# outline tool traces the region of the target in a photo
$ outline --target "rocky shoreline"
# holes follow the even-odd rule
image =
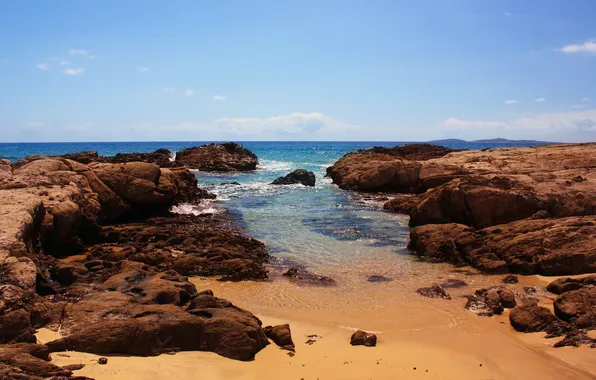
[[[327,174],[342,189],[369,192],[401,193],[384,204],[385,210],[409,214],[411,227],[409,248],[424,260],[472,266],[487,273],[506,273],[556,275],[574,275],[596,272],[596,148],[596,143],[504,148],[479,151],[457,151],[426,144],[415,144],[392,148],[375,148],[348,153],[327,170]],[[586,330],[596,329],[596,288],[589,277],[582,280],[566,279],[560,281],[571,284],[568,291],[560,292],[554,303],[554,313],[532,301],[521,305],[503,301],[503,288],[481,289],[471,296],[473,304],[502,312],[503,308],[515,307],[510,314],[511,324],[516,330],[526,332],[546,331],[551,336],[567,336],[559,345],[578,345],[584,343],[595,348],[596,342],[585,334]]]
[[[58,367],[50,363],[49,353],[70,350],[100,354],[113,354],[145,356],[184,350],[211,351],[233,359],[250,360],[269,343],[260,320],[251,313],[215,296],[208,290],[199,292],[186,276],[216,276],[225,281],[267,279],[265,264],[270,259],[266,247],[260,242],[247,236],[229,217],[209,215],[176,215],[169,212],[172,206],[183,203],[196,203],[215,197],[199,188],[194,174],[171,157],[168,150],[159,150],[153,153],[120,154],[113,157],[102,157],[93,152],[85,152],[58,157],[31,156],[13,164],[3,159],[0,164],[0,378],[77,378],[70,369]],[[209,158],[211,166],[223,168],[237,151],[253,158],[234,144],[225,144],[220,147],[209,145],[205,149],[222,151],[223,155],[212,154]],[[35,331],[42,327],[60,332],[61,338],[43,345],[37,343]]]

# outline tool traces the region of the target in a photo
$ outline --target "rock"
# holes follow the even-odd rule
[[[592,348],[596,348],[596,340],[588,336],[585,331],[581,330],[575,330],[568,333],[567,334],[564,339],[554,344],[554,347],[563,347],[567,346],[578,347],[582,345],[586,345]]]
[[[327,173],[340,188],[349,190],[372,191],[386,191],[402,193],[409,192],[419,192],[424,191],[417,177],[422,166],[417,160],[425,160],[443,156],[453,151],[447,148],[426,144],[412,144],[390,149],[377,147],[367,150],[362,150],[347,154],[328,169]]]
[[[277,185],[282,185],[297,184],[299,183],[305,186],[315,186],[315,181],[316,181],[314,173],[310,171],[306,171],[305,169],[297,169],[284,177],[280,177],[273,181],[272,184]]]
[[[567,333],[573,329],[565,322],[560,320],[552,314],[550,310],[544,307],[533,305],[535,306],[518,306],[511,311],[509,316],[511,325],[515,330],[526,333],[541,332],[545,332],[551,336],[560,336]]]
[[[177,152],[175,162],[190,168],[205,171],[220,171],[224,172],[235,171],[248,171],[255,170],[258,163],[258,159],[256,155],[249,150],[238,144],[234,143],[225,143],[223,144],[209,144],[198,147],[188,148]]]
[[[357,330],[351,337],[350,343],[352,346],[363,345],[368,347],[372,347],[376,346],[377,338],[375,334],[369,333],[361,330]]]
[[[264,331],[267,337],[274,341],[277,345],[283,349],[290,351],[295,351],[295,346],[292,339],[289,324],[283,324],[285,325],[269,326],[265,327]]]
[[[592,285],[596,286],[596,275],[590,275],[585,277],[579,278],[561,278],[554,281],[550,283],[547,287],[548,291],[559,295],[569,291],[577,290],[581,289],[586,286]]]
[[[284,272],[283,275],[295,281],[296,284],[302,286],[337,286],[336,282],[332,278],[311,273],[302,267],[293,267]]]
[[[0,345],[0,378],[5,379],[26,379],[39,380],[47,378],[59,378],[70,379],[72,375],[72,371],[57,366],[50,363],[49,351],[46,346],[34,344],[15,344],[11,345]]]
[[[578,328],[592,329],[596,329],[596,286],[586,286],[580,289],[568,291],[560,295],[554,302],[554,311],[556,316],[565,321]]]
[[[448,300],[451,300],[451,296],[439,285],[434,285],[430,287],[425,287],[417,289],[416,292],[425,297],[432,298],[440,298]]]
[[[79,370],[85,367],[85,364],[73,364],[69,365],[63,366],[61,367],[66,370],[71,371]],[[106,361],[107,363],[107,358]],[[101,362],[100,364],[102,364]]]
[[[503,278],[502,282],[506,284],[515,284],[519,282],[518,278],[516,275],[510,274]]]
[[[108,359],[104,357],[100,357],[98,360],[98,364],[102,365],[106,365],[108,363]]]
[[[62,157],[70,160],[78,162],[84,164],[88,164],[98,159],[99,156],[97,151],[82,151],[84,152],[71,153],[62,155]]]
[[[516,305],[515,295],[510,291],[501,287],[492,287],[487,289],[479,289],[473,294],[475,295],[467,296],[468,300],[465,306],[465,308],[481,316],[491,316],[497,314],[502,314],[504,308],[514,308]]]
[[[369,277],[367,281],[370,282],[374,283],[381,282],[389,282],[393,281],[393,279],[380,275],[373,275]]]
[[[190,303],[187,311],[173,304],[143,305],[135,302],[135,296],[114,291],[93,294],[76,303],[66,305],[61,330],[63,338],[47,343],[50,352],[73,350],[98,354],[113,354],[143,356],[156,355],[174,350],[188,350],[211,351],[226,357],[241,360],[251,360],[267,343],[267,339],[261,327],[261,323],[256,317],[224,300],[216,299],[214,307],[200,308]]]
[[[460,288],[468,286],[468,283],[462,280],[456,279],[448,279],[443,282],[440,286],[446,289],[453,288]]]
[[[50,270],[50,274],[52,279],[58,282],[64,286],[68,286],[81,279],[85,277],[89,272],[87,268],[84,264],[75,262],[63,263],[65,262],[57,262]]]

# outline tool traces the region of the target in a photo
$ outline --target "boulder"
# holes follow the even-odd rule
[[[376,346],[377,338],[376,334],[369,333],[361,330],[357,330],[351,337],[350,344],[353,346],[361,345],[369,347],[373,347]]]
[[[249,150],[238,144],[232,142],[221,144],[211,144],[185,149],[177,152],[175,162],[191,169],[197,169],[203,171],[218,171],[222,172],[239,171],[248,171],[255,170],[258,163],[258,159],[256,155]]]
[[[425,297],[432,298],[440,298],[448,300],[451,300],[451,296],[447,293],[443,287],[439,285],[433,285],[429,287],[423,287],[416,290],[416,292]]]
[[[479,289],[472,295],[466,296],[468,300],[465,306],[465,308],[481,316],[491,316],[497,314],[502,314],[505,308],[514,308],[516,305],[516,301],[513,292],[502,287],[492,287],[487,289]]]
[[[515,330],[526,333],[545,332],[550,336],[561,336],[571,331],[572,329],[567,323],[554,316],[550,310],[544,307],[535,305],[531,305],[529,306],[518,306],[511,311],[509,317],[511,325]]]
[[[271,184],[278,185],[301,184],[305,186],[315,186],[316,181],[315,176],[313,172],[302,169],[298,169],[294,171],[283,177],[280,177],[273,181]]]
[[[554,310],[556,316],[565,321],[578,328],[589,329],[596,329],[596,286],[586,286],[580,289],[568,291],[560,295],[554,302]]]
[[[277,345],[281,348],[292,352],[296,349],[291,336],[291,332],[289,324],[283,324],[285,325],[269,326],[265,327],[264,331],[267,337],[272,340]]]
[[[596,286],[596,273],[595,275],[591,275],[580,278],[561,278],[554,281],[550,283],[547,287],[548,291],[559,295],[569,291],[582,289],[584,287],[589,285]]]

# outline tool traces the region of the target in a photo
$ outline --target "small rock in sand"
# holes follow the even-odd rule
[[[372,347],[376,346],[377,338],[375,334],[372,334],[361,330],[357,330],[351,337],[351,339],[350,344],[354,346],[359,345],[363,345],[368,347]]]

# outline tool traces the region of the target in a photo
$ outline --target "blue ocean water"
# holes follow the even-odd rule
[[[406,249],[409,233],[406,216],[383,212],[380,208],[378,199],[341,190],[324,177],[327,168],[343,155],[353,150],[381,146],[390,147],[405,144],[398,142],[242,142],[244,146],[254,152],[259,158],[260,165],[255,172],[221,174],[200,172],[196,173],[200,186],[216,194],[218,199],[197,207],[187,205],[177,208],[177,212],[194,213],[219,212],[226,210],[234,214],[254,237],[264,242],[275,256],[312,267],[339,267],[348,263],[355,265],[362,262],[386,262],[412,260]],[[114,155],[120,152],[150,152],[160,148],[167,148],[174,152],[183,148],[205,144],[207,142],[119,142],[113,143],[0,143],[0,156],[14,161],[33,154],[57,155],[93,149],[102,155]],[[269,184],[276,178],[298,168],[302,168],[315,172],[317,183],[314,188],[297,185],[276,186]],[[525,144],[481,143],[464,143],[458,141],[444,145],[453,148],[481,149]]]

